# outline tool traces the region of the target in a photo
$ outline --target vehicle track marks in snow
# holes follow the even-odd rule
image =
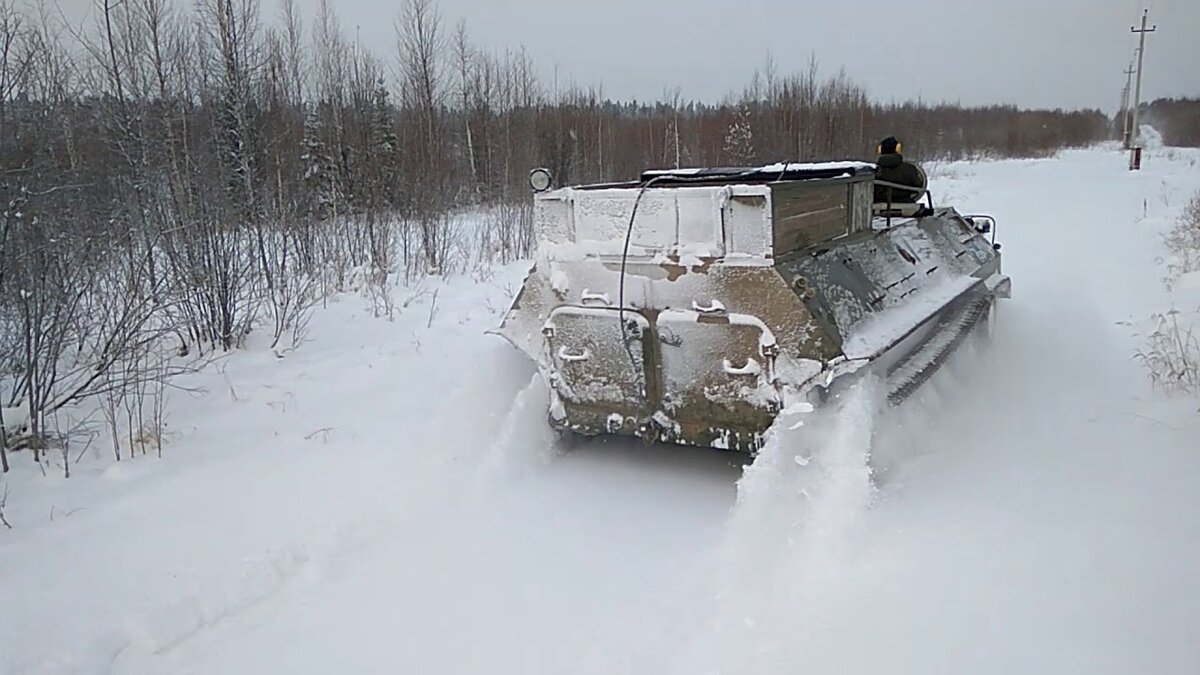
[[[18,672],[57,673],[93,672],[92,667],[108,673],[133,673],[152,672],[162,657],[194,636],[260,605],[297,583],[316,584],[324,577],[324,571],[333,559],[351,547],[351,537],[339,535],[314,536],[301,543],[297,542],[278,550],[266,550],[259,556],[245,559],[237,578],[224,583],[197,587],[189,594],[171,604],[140,611],[132,608],[131,613],[114,621],[115,625],[78,650],[57,656],[43,655],[35,667],[32,662],[16,668]]]

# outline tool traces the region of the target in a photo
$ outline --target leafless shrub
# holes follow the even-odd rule
[[[465,274],[476,265],[477,253],[471,233],[472,224],[467,220],[471,217],[456,210],[443,215],[444,236],[446,241],[443,259],[442,276]]]
[[[437,313],[437,305],[438,289],[435,289],[431,299],[427,322],[427,328],[431,328],[433,322]]]
[[[1200,393],[1200,343],[1195,332],[1200,323],[1200,312],[1184,312],[1174,308],[1169,311],[1152,315],[1153,329],[1143,336],[1144,346],[1135,353],[1135,358],[1142,363],[1155,387],[1166,392]],[[1167,274],[1163,281],[1169,290],[1174,288],[1182,276],[1200,270],[1200,191],[1198,191],[1183,210],[1173,227],[1164,236],[1164,243],[1169,252],[1166,264]]]
[[[1200,393],[1200,345],[1191,322],[1199,317],[1194,314],[1189,317],[1174,309],[1154,316],[1155,328],[1145,338],[1146,346],[1136,352],[1135,356],[1145,367],[1155,387],[1167,392]]]
[[[373,268],[368,274],[365,284],[364,291],[369,301],[373,316],[377,318],[383,317],[390,321],[394,320],[396,306],[391,277],[385,269]]]
[[[1164,236],[1164,242],[1170,253],[1171,259],[1167,265],[1168,275],[1166,281],[1169,289],[1183,275],[1200,270],[1200,191],[1197,191],[1176,221],[1175,225]]]
[[[70,468],[72,463],[71,454],[75,447],[79,446],[78,456],[82,456],[91,445],[97,434],[91,423],[90,415],[77,419],[72,415],[61,410],[56,412],[51,418],[50,430],[43,435],[47,439],[46,448],[52,448],[58,450],[58,457],[64,478],[69,479],[71,475]]]
[[[476,231],[478,254],[481,262],[497,262],[504,264],[531,256],[534,244],[533,217],[532,204],[527,200],[514,200],[499,203],[488,209]]]
[[[425,296],[431,293],[426,287],[424,277],[409,288],[409,294],[402,303],[402,307],[407,308],[415,302]]]
[[[113,382],[109,388],[100,396],[99,405],[107,424],[115,461],[121,461],[121,429],[119,412],[124,406],[123,399],[124,393],[117,383]]]
[[[0,524],[4,524],[5,528],[11,530],[12,526],[6,518],[5,513],[5,509],[7,505],[7,500],[9,493],[9,488],[6,482],[0,491]]]
[[[395,318],[395,301],[393,283],[393,275],[396,266],[397,252],[396,230],[395,223],[389,219],[381,219],[373,212],[368,214],[366,224],[367,244],[369,257],[364,290],[370,302],[373,315],[377,317],[386,317],[389,321]]]
[[[421,246],[421,234],[422,230],[412,218],[404,218],[400,223],[397,235],[400,248],[403,272],[403,279],[406,284],[412,283],[423,276],[423,269],[424,256]]]
[[[272,337],[271,348],[285,351],[295,348],[304,337],[312,312],[318,303],[318,283],[310,272],[301,268],[297,253],[300,243],[299,231],[282,228],[266,237],[267,255],[264,259],[268,272],[264,277],[272,280],[265,289],[267,311],[272,321]],[[280,343],[285,337],[290,344],[282,347]]]
[[[10,469],[8,457],[9,435],[3,407],[0,405],[0,474],[7,473]]]
[[[461,223],[453,214],[442,211],[429,211],[421,215],[418,220],[425,266],[424,274],[443,275],[453,273],[455,261],[452,255],[456,243],[461,235]]]
[[[344,434],[350,438],[357,438],[357,435],[350,431],[345,430],[338,427],[322,427],[309,433],[304,436],[304,440],[318,440],[323,444],[329,443],[334,437],[339,432]]]
[[[250,233],[210,217],[205,217],[185,231],[174,232],[163,238],[169,283],[168,293],[184,318],[187,334],[200,353],[210,349],[230,350],[240,347],[257,314],[256,276],[260,269],[252,253]]]
[[[495,269],[491,263],[481,260],[472,271],[471,275],[476,284],[487,284],[495,279]],[[491,298],[486,298],[485,302],[491,302]]]
[[[97,390],[98,408],[105,422],[115,459],[122,461],[122,447],[128,448],[128,456],[132,458],[137,451],[144,455],[152,447],[161,458],[166,412],[167,395],[172,379],[189,369],[157,350],[145,349],[120,362],[108,371],[104,385]]]

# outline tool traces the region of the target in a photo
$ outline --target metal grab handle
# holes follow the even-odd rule
[[[692,307],[694,311],[705,314],[719,313],[727,311],[726,308],[719,300],[713,299],[710,306],[706,307],[700,306],[698,302],[694,301],[692,303]]]
[[[722,367],[724,372],[731,375],[757,375],[762,371],[756,359],[751,358],[747,359],[746,366],[735,367],[729,359],[723,359]]]
[[[581,294],[581,303],[586,304],[590,301],[599,302],[607,306],[611,306],[611,301],[607,293],[590,293],[588,289],[585,288]]]
[[[558,351],[557,354],[560,360],[567,362],[576,362],[585,361],[589,359],[591,355],[589,350],[585,348],[580,354],[572,354],[568,352],[566,346],[561,346]]]

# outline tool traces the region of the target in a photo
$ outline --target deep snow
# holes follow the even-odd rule
[[[789,413],[776,443],[745,471],[737,457],[719,452],[599,442],[556,456],[544,420],[544,389],[515,351],[484,331],[493,327],[521,280],[524,264],[496,270],[495,278],[454,278],[413,302],[393,322],[372,318],[363,299],[347,295],[315,317],[311,341],[283,359],[253,348],[192,379],[204,396],[173,395],[166,457],[112,463],[106,450],[83,461],[70,480],[41,475],[18,455],[6,512],[15,529],[0,534],[0,673],[486,672],[491,673],[860,673],[1188,673],[1200,670],[1200,521],[1200,417],[1195,400],[1167,400],[1153,391],[1131,354],[1138,345],[1130,326],[1171,305],[1200,306],[1195,290],[1164,291],[1158,236],[1200,184],[1200,151],[1151,149],[1141,172],[1129,173],[1123,155],[1108,147],[1041,160],[931,166],[934,199],[996,216],[1015,297],[1003,305],[992,346],[965,352],[904,407],[880,416],[871,387],[852,391],[830,411]]]

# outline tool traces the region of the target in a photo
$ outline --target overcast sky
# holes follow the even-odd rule
[[[783,0],[436,0],[448,29],[464,18],[474,43],[489,49],[525,46],[548,81],[555,73],[584,85],[603,84],[605,95],[622,99],[657,99],[666,87],[679,86],[685,99],[715,100],[731,91],[740,91],[771,52],[781,74],[802,69],[813,52],[826,75],[842,67],[877,100],[920,98],[930,101],[958,101],[967,105],[1009,101],[1026,107],[1097,107],[1110,112],[1118,105],[1124,70],[1137,46],[1130,29],[1146,6],[1159,30],[1147,38],[1143,100],[1164,96],[1200,96],[1200,0],[862,0],[858,2]],[[394,24],[400,3],[366,0],[331,0],[346,32],[389,58],[395,54]],[[264,15],[274,16],[278,0],[261,0]],[[316,0],[297,0],[309,17]],[[65,5],[90,0],[58,0]]]

